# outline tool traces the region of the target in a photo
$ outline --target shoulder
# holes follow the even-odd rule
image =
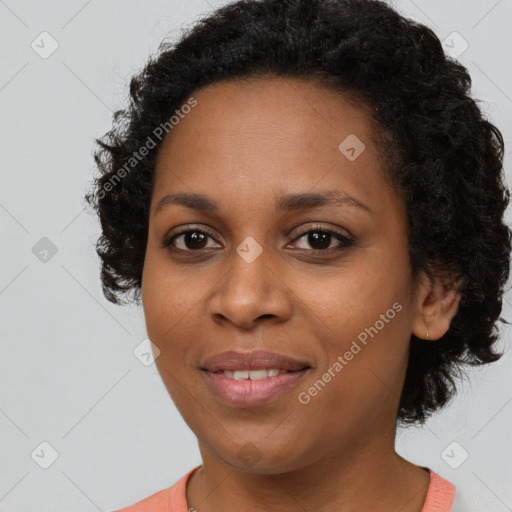
[[[430,475],[430,484],[425,505],[421,512],[481,512],[485,510],[496,510],[497,502],[495,498],[489,493],[483,493],[481,488],[476,487],[469,485],[455,488],[453,484],[428,468],[423,468],[429,471]]]
[[[157,510],[160,512],[187,512],[186,495],[186,484],[193,472],[201,466],[197,466],[182,477],[170,487],[159,491],[132,505],[113,511],[116,512],[154,512]]]
[[[423,468],[429,472],[430,478],[430,482],[424,506],[421,512],[452,512],[452,508],[455,494],[455,488],[453,484],[429,468]]]

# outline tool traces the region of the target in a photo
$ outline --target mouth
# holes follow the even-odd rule
[[[201,369],[207,371],[215,373],[222,371],[228,371],[237,372],[263,370],[272,372],[273,370],[295,372],[311,366],[309,362],[300,360],[287,356],[273,352],[264,350],[255,350],[251,352],[229,351],[218,354],[205,360],[201,365]]]
[[[277,368],[265,369],[264,367],[263,369],[247,370],[239,369],[241,370],[221,370],[213,373],[223,375],[224,377],[236,380],[252,380],[252,381],[265,379],[269,377],[274,377],[280,374],[284,374],[291,373],[291,371]],[[293,370],[296,371],[302,371],[300,370]],[[307,367],[303,369],[310,368]]]
[[[234,407],[253,407],[262,405],[275,400],[297,385],[309,372],[312,368],[309,363],[271,352],[265,351],[255,351],[248,353],[231,351],[220,354],[206,360],[200,368],[206,379],[207,386],[212,393],[226,405]]]

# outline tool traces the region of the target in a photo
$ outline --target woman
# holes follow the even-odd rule
[[[162,44],[159,52],[131,82],[131,105],[116,115],[113,129],[102,139],[95,157],[101,173],[87,198],[99,214],[103,232],[98,244],[105,297],[118,305],[126,292],[142,306],[160,375],[183,418],[197,437],[203,463],[171,486],[122,511],[315,510],[428,512],[453,510],[455,486],[428,468],[414,465],[394,452],[396,423],[422,423],[455,394],[455,376],[464,364],[483,365],[501,357],[493,350],[505,283],[509,274],[510,232],[502,218],[509,199],[502,177],[503,141],[500,131],[484,118],[470,94],[470,77],[464,67],[444,55],[440,41],[429,28],[402,17],[383,2],[372,0],[247,0],[226,5],[198,23],[175,44]]]

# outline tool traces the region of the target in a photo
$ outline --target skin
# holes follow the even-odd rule
[[[148,335],[161,352],[155,362],[168,391],[187,424],[197,436],[203,464],[187,484],[187,504],[201,512],[225,511],[310,510],[355,512],[360,510],[421,512],[429,484],[428,472],[400,457],[394,450],[397,407],[405,376],[410,335],[426,338],[427,325],[431,341],[439,338],[448,330],[460,298],[455,290],[423,275],[414,283],[409,264],[405,204],[384,178],[382,154],[374,141],[376,130],[366,109],[349,104],[344,97],[312,81],[274,77],[250,81],[229,81],[207,86],[193,94],[198,103],[168,134],[158,154],[142,283],[142,300]],[[312,368],[298,386],[262,406],[238,409],[222,402],[208,388],[200,367],[205,358],[232,349],[248,351],[261,347],[310,362]],[[365,329],[373,325],[397,302],[403,307],[308,404],[302,404],[296,395],[310,388]],[[282,194],[323,191],[333,188],[364,203],[370,210],[349,203],[289,212],[275,210],[275,202]],[[155,212],[161,197],[176,192],[207,194],[220,203],[216,214],[197,211],[178,204],[168,204]],[[183,236],[174,239],[174,246],[162,248],[162,241],[179,227],[212,232],[202,243],[186,244]],[[345,246],[334,235],[326,240],[327,249],[308,240],[307,230],[318,232],[314,224],[352,238],[354,244]],[[365,150],[352,162],[337,147],[351,133],[365,143]],[[249,264],[235,250],[249,236],[263,248],[257,259]],[[237,456],[243,446],[259,460],[250,465]]]

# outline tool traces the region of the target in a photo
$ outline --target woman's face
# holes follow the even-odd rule
[[[405,374],[411,330],[419,309],[410,273],[405,205],[382,177],[382,157],[375,143],[372,125],[366,112],[350,105],[338,94],[307,81],[277,78],[264,80],[213,84],[194,93],[197,103],[168,134],[158,155],[142,284],[142,298],[148,336],[161,352],[156,363],[163,380],[183,418],[197,436],[203,457],[209,454],[232,467],[275,473],[293,470],[336,453],[359,449],[369,438],[388,443],[394,432],[397,406]],[[242,381],[206,372],[207,359],[227,351],[246,353],[263,349],[297,360],[300,371],[274,377],[254,372],[263,380]],[[157,208],[164,197],[173,194],[205,196],[216,208],[201,208],[207,203],[166,200]],[[330,193],[326,200],[299,200],[302,195]],[[277,361],[259,359],[260,367],[280,369]],[[170,246],[163,247],[163,242],[172,238]]]

